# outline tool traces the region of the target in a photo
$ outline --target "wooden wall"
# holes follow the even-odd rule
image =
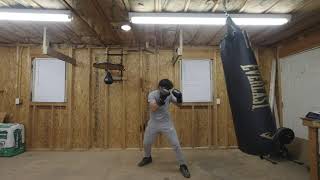
[[[0,47],[0,111],[10,112],[13,116],[12,121],[23,123],[26,129],[27,148],[32,149],[59,150],[72,150],[124,148],[141,148],[142,144],[144,128],[148,119],[147,103],[146,99],[148,92],[156,88],[158,81],[163,78],[170,78],[178,88],[179,84],[179,65],[172,66],[171,59],[173,54],[172,50],[161,50],[154,54],[147,53],[143,51],[131,52],[126,55],[124,62],[126,70],[124,74],[125,81],[107,86],[103,82],[105,71],[93,68],[92,64],[97,61],[105,49],[93,48],[73,49],[69,48],[59,49],[59,51],[73,57],[78,61],[76,66],[67,65],[67,102],[58,104],[38,103],[31,103],[30,98],[31,70],[31,58],[41,56],[39,47],[26,46],[20,47]],[[236,147],[237,144],[228,100],[219,50],[214,47],[184,48],[184,58],[203,58],[212,59],[213,63],[214,90],[213,95],[221,100],[221,104],[193,104],[179,108],[172,105],[170,109],[182,146],[196,148],[221,148]],[[262,74],[267,83],[270,75],[271,60],[274,56],[273,50],[268,49],[257,50]],[[155,147],[169,147],[168,142],[161,135],[157,140]],[[24,102],[20,105],[14,105],[15,97],[20,97]]]

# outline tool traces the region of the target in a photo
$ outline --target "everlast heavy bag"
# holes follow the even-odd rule
[[[234,24],[229,16],[227,19],[227,34],[220,44],[222,63],[223,65],[228,94],[234,123],[235,130],[240,150],[246,153],[256,155],[262,155],[269,154],[272,150],[272,141],[262,137],[260,135],[268,132],[274,134],[276,131],[275,121],[272,115],[264,85],[253,51],[250,46],[250,43],[245,32]]]

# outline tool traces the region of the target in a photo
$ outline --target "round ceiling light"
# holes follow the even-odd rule
[[[130,31],[131,30],[131,26],[127,24],[125,24],[121,26],[121,29],[125,31]]]

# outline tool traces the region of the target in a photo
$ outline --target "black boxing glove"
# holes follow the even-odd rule
[[[160,90],[160,96],[158,100],[156,102],[158,106],[161,106],[165,104],[165,102],[166,98],[170,95],[170,91],[164,88],[160,88],[159,92]]]
[[[175,89],[173,89],[172,92],[173,96],[175,96],[177,100],[177,103],[182,103],[182,94],[179,90]]]

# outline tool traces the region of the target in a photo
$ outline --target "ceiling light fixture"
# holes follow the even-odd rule
[[[31,9],[0,9],[0,20],[11,21],[30,21],[51,22],[70,22],[72,18],[71,16],[71,12],[67,10],[51,10]]]
[[[122,30],[126,31],[130,31],[131,30],[131,26],[127,24],[123,24],[121,27]]]
[[[198,13],[129,13],[129,17],[132,24],[158,24],[171,25],[169,24],[176,25],[225,25],[226,21],[226,17],[225,14],[216,14],[210,13],[212,14]],[[253,25],[264,26],[262,25],[274,26],[286,24],[290,19],[292,15],[284,14],[230,14],[230,16],[237,25],[249,25],[249,26]]]

